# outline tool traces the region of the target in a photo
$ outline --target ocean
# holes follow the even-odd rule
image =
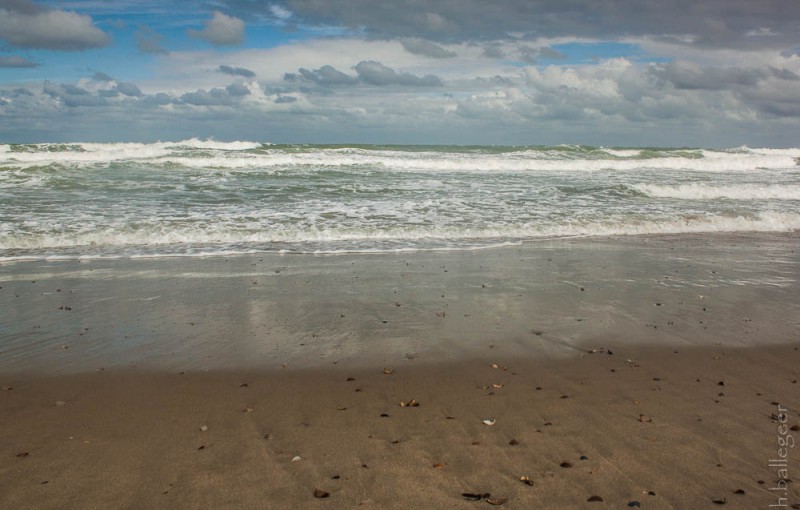
[[[0,260],[214,256],[264,252],[294,253],[389,252],[431,250],[471,250],[553,238],[741,231],[780,232],[800,230],[800,149],[609,148],[571,145],[514,147],[480,146],[369,146],[277,145],[255,142],[223,142],[192,140],[171,143],[61,144],[0,145]]]

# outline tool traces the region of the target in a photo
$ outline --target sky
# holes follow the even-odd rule
[[[467,144],[526,145],[579,144],[611,146],[800,147],[800,2],[793,0],[187,0],[172,2],[148,0],[0,0],[0,143],[68,142],[175,141],[192,138],[289,143]]]

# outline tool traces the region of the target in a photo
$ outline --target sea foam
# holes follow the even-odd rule
[[[610,148],[569,145],[546,147],[446,147],[274,145],[250,141],[222,142],[191,139],[177,142],[99,144],[95,143],[0,145],[0,260],[58,257],[191,256],[265,251],[323,253],[353,251],[472,249],[557,237],[757,231],[783,232],[800,230],[800,168],[795,163],[800,149],[764,149]]]

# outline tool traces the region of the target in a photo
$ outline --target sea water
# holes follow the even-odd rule
[[[168,143],[68,144],[0,145],[0,260],[205,256],[263,252],[294,253],[386,252],[430,250],[470,250],[542,239],[589,236],[748,231],[781,232],[800,230],[800,149],[609,148],[571,145],[514,147],[478,146],[368,146],[274,145],[266,143],[188,140]]]

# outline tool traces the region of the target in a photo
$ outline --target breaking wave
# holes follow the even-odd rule
[[[780,232],[800,230],[800,149],[605,148],[576,145],[516,147],[470,146],[345,146],[277,145],[249,141],[221,142],[193,139],[177,142],[96,144],[92,143],[0,145],[0,260],[55,257],[182,256],[278,251],[313,252],[472,249],[557,237],[757,231]]]

